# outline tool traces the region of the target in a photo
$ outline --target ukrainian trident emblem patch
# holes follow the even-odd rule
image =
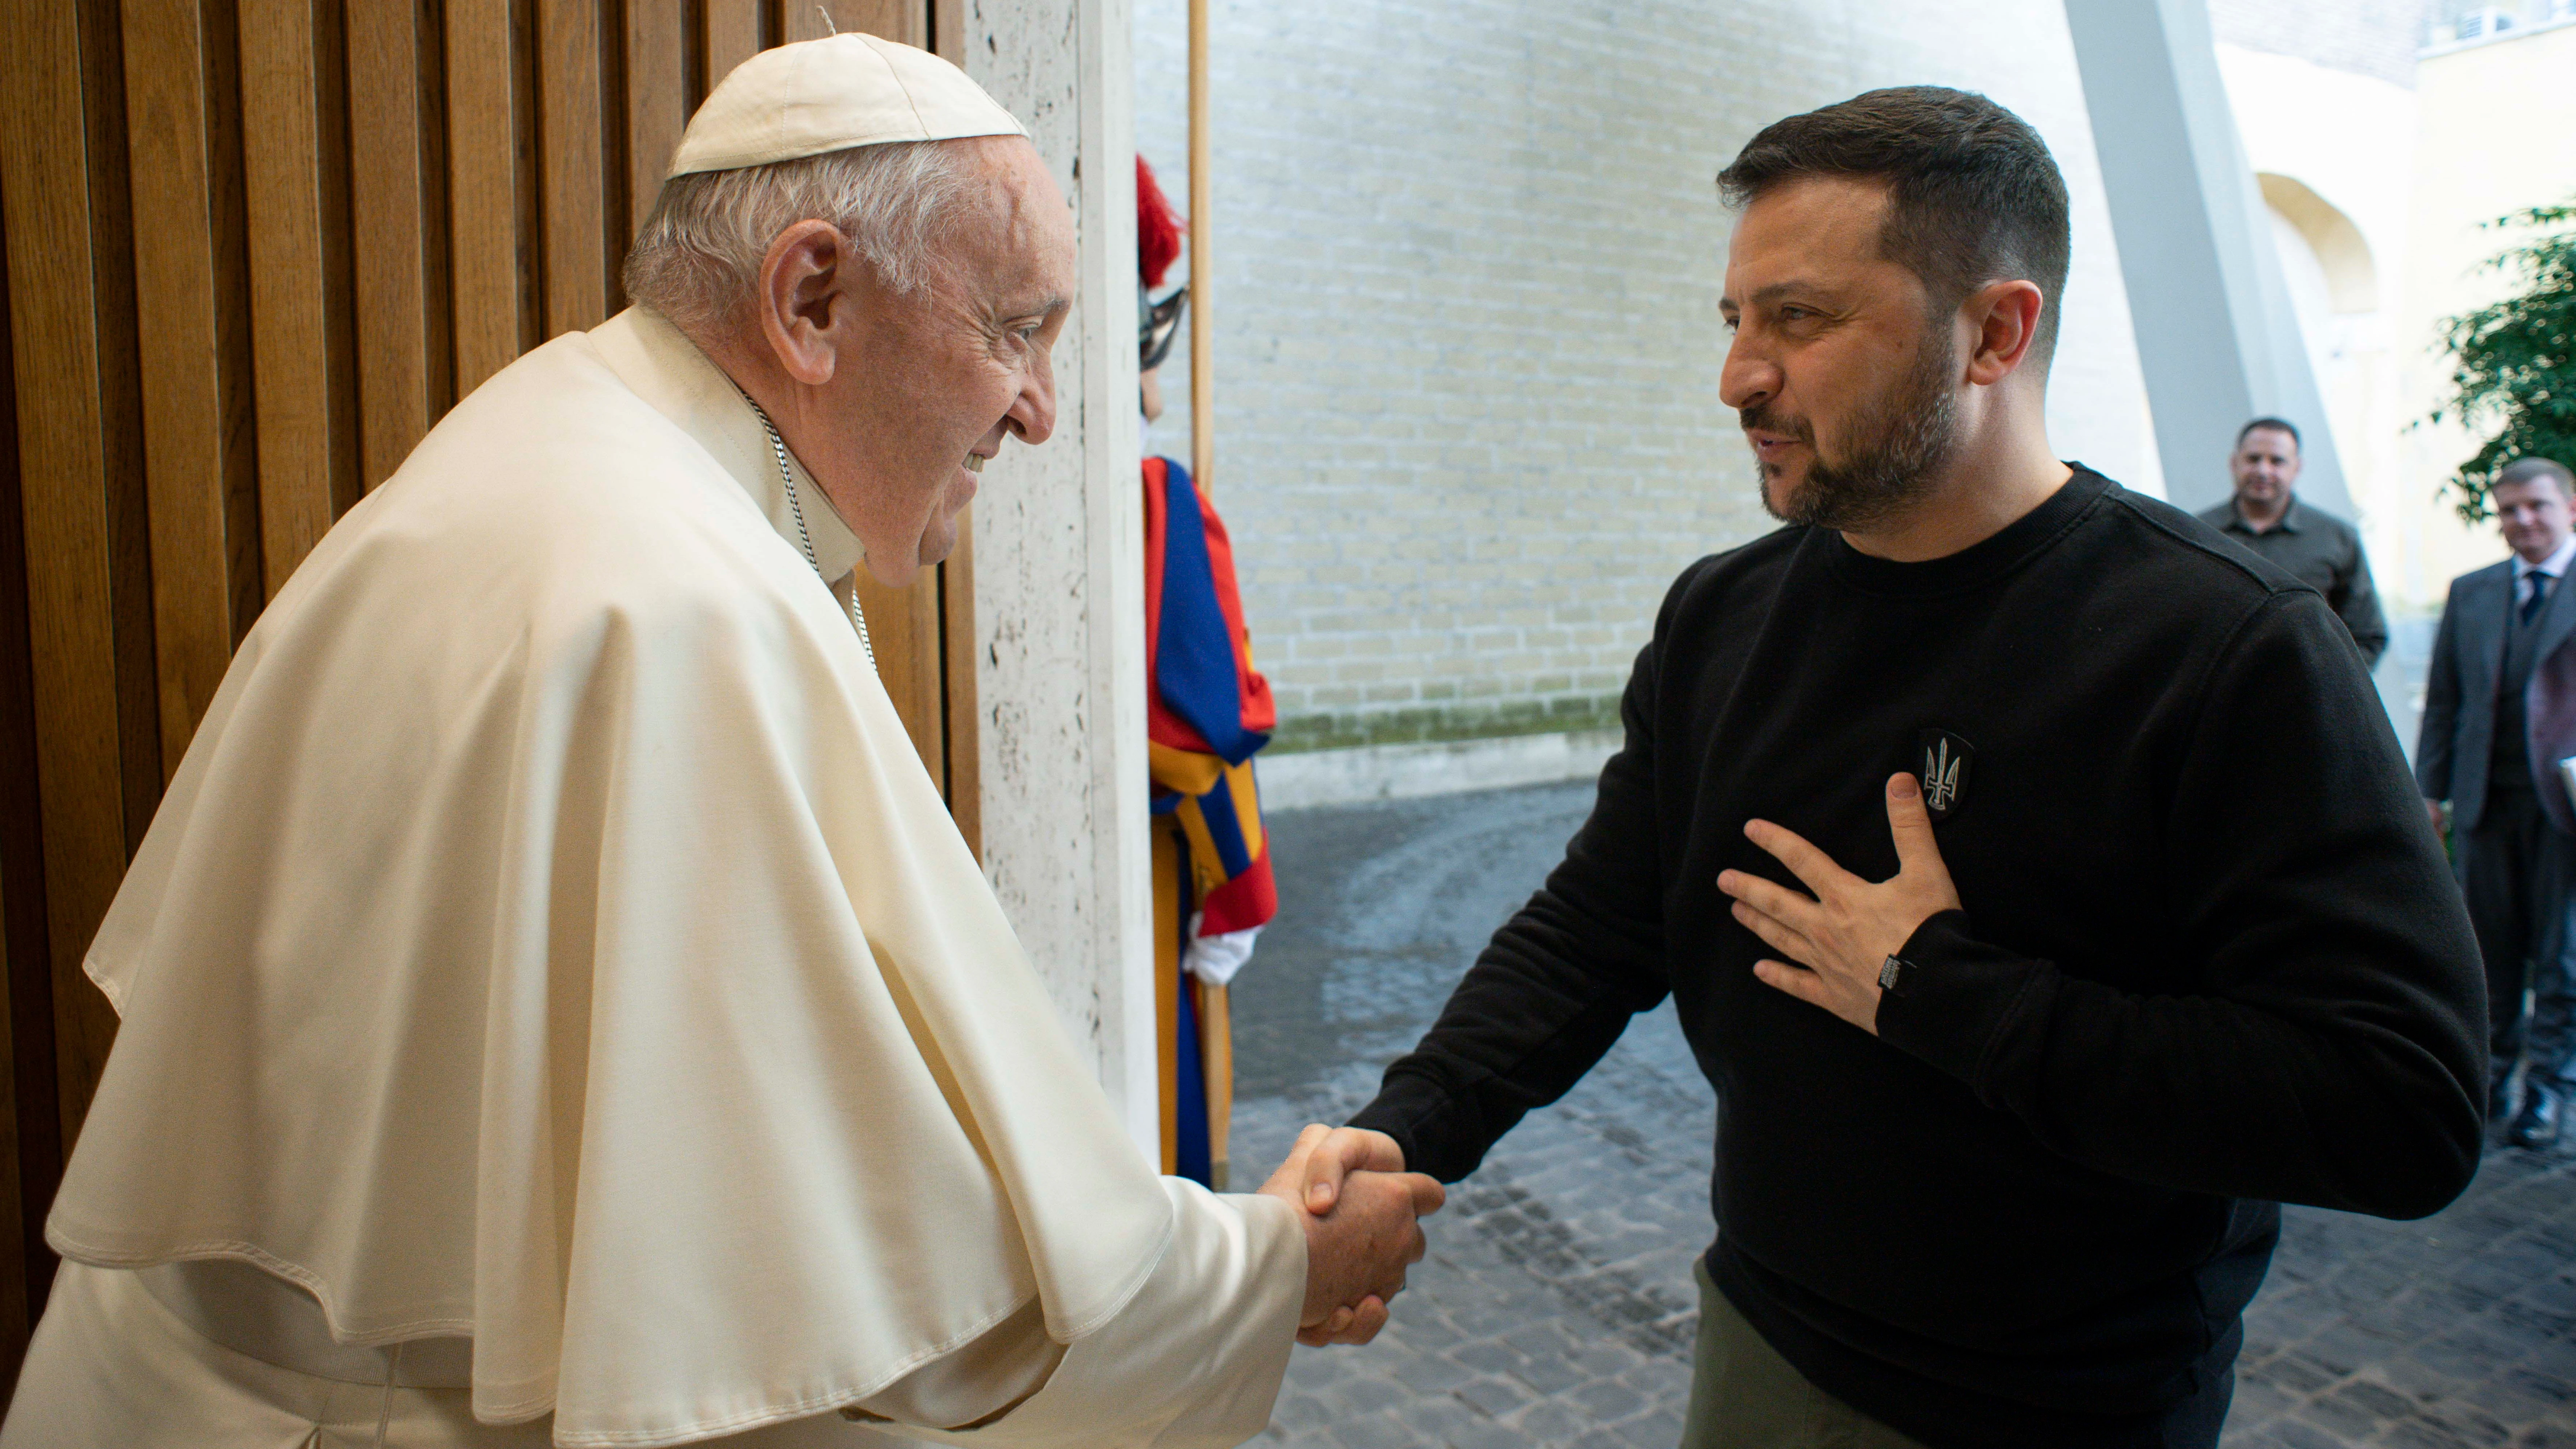
[[[1919,775],[1926,812],[1934,822],[1944,821],[1958,810],[1969,782],[1974,749],[1963,737],[1942,729],[1925,729],[1919,733],[1920,753]]]

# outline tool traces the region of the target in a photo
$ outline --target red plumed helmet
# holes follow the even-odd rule
[[[1160,286],[1169,268],[1180,256],[1183,246],[1182,222],[1173,210],[1146,160],[1139,154],[1136,164],[1138,211],[1138,249],[1140,281],[1148,287]]]

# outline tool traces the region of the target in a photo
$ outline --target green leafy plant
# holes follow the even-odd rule
[[[2427,422],[2452,418],[2476,430],[2494,429],[2488,441],[2445,482],[2461,518],[2474,524],[2492,515],[2489,494],[2496,473],[2518,458],[2539,455],[2576,465],[2576,202],[2531,208],[2485,223],[2485,227],[2527,229],[2540,234],[2492,258],[2484,269],[2512,273],[2522,285],[2509,297],[2441,323],[2441,345],[2453,358],[2450,399],[2431,413]]]

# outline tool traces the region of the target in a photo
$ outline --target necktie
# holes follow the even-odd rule
[[[2539,611],[2548,596],[2554,576],[2535,568],[2523,576],[2529,588],[2519,610],[2521,622],[2529,624]]]

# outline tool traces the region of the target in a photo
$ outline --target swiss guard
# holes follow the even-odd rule
[[[1269,684],[1253,667],[1227,531],[1211,502],[1178,461],[1149,456],[1143,463],[1154,898],[1161,1043],[1164,1169],[1221,1190],[1226,1184],[1232,1077],[1228,985],[1250,957],[1258,932],[1275,914],[1276,896],[1251,761],[1276,726]],[[1163,413],[1158,372],[1177,334],[1187,291],[1177,288],[1158,303],[1151,297],[1182,250],[1182,226],[1142,157],[1137,162],[1142,407],[1149,423]]]

